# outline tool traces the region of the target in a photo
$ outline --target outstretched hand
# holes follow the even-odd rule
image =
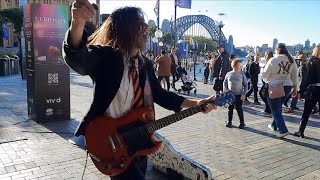
[[[215,100],[215,96],[212,96],[207,98],[199,100],[198,99],[197,105],[200,105],[208,102],[212,102],[210,103],[209,103],[204,107],[205,109],[206,110],[202,112],[206,114],[209,113],[211,110],[216,109],[217,109],[217,106],[212,103],[213,100]]]

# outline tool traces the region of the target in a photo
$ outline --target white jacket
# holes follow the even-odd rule
[[[286,55],[280,54],[282,55],[276,55],[268,61],[264,68],[262,73],[262,77],[263,81],[268,83],[270,85],[276,84],[280,83],[284,81],[284,86],[292,86],[296,88],[298,83],[298,68],[295,62],[294,63],[290,63],[288,58]]]

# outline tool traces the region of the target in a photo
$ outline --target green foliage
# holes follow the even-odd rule
[[[10,56],[8,57],[12,58],[17,54],[14,52],[0,52],[0,57],[3,56]]]
[[[156,30],[157,32],[157,27],[158,26],[154,25],[150,27],[148,27],[148,32],[149,36],[153,38],[155,35]]]
[[[198,45],[197,50],[196,48],[195,50],[197,53],[204,52],[210,51],[211,52],[215,52],[216,50],[217,44],[218,43],[212,40],[213,39],[206,38],[202,36],[194,36],[196,37],[185,36],[184,39],[189,42],[189,49],[192,50],[194,50],[194,49],[192,49],[192,45],[190,40],[192,37],[193,41],[196,41]],[[206,42],[206,47],[205,51],[204,50],[204,45]]]
[[[0,23],[1,27],[4,22],[10,22],[14,25],[15,33],[20,34],[21,30],[22,30],[23,22],[23,13],[22,9],[16,8],[12,9],[6,9],[0,10]],[[2,34],[3,36],[3,31]],[[1,36],[1,32],[0,34]],[[2,31],[2,28],[1,29]]]
[[[167,32],[164,32],[162,39],[163,45],[163,47],[167,48],[165,47],[168,45],[173,46],[173,42],[174,44],[172,37],[171,38],[171,33]]]

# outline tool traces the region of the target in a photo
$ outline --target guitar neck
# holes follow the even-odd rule
[[[186,109],[174,114],[168,116],[160,119],[156,121],[151,122],[146,125],[147,128],[149,133],[153,133],[153,132],[169,125],[179,121],[183,119],[193,115],[204,110],[204,107],[206,104],[207,103],[203,104]]]

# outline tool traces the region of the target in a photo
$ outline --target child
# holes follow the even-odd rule
[[[233,109],[236,108],[240,121],[239,129],[243,129],[245,127],[244,118],[243,114],[242,103],[246,96],[245,96],[248,90],[248,86],[247,79],[242,71],[242,63],[240,59],[236,59],[231,62],[232,71],[228,72],[225,77],[223,85],[223,88],[224,92],[230,91],[234,93],[236,97],[236,101],[231,104],[228,108],[228,121],[226,125],[226,127],[230,128],[232,127]]]

